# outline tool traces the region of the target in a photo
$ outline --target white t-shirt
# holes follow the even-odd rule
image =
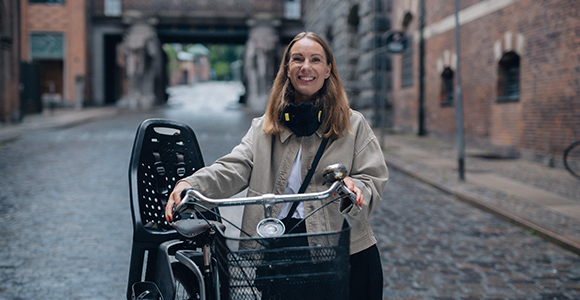
[[[285,190],[285,194],[297,194],[299,191],[302,184],[301,173],[301,153],[302,147],[300,146],[299,150],[290,172],[288,181],[287,186]],[[282,203],[278,216],[279,220],[286,218],[290,210],[293,203],[291,202]],[[300,202],[291,218],[300,219],[304,219],[304,207],[303,202]]]

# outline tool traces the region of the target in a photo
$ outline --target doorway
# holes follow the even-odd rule
[[[47,60],[35,60],[35,61],[39,67],[41,82],[41,92],[43,104],[50,107],[62,104],[64,98],[63,75],[63,60]]]

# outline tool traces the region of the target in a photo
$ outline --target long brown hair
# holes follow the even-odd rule
[[[290,51],[293,45],[298,41],[305,38],[311,39],[321,45],[324,50],[327,62],[331,67],[330,77],[326,79],[324,84],[318,93],[314,105],[322,105],[323,113],[321,127],[324,136],[322,137],[336,139],[341,137],[346,127],[350,133],[350,110],[347,97],[341,82],[332,51],[327,43],[319,36],[312,32],[302,32],[293,39],[286,48],[285,52],[272,88],[266,109],[265,120],[263,130],[267,133],[275,135],[283,131],[281,116],[286,105],[294,101],[294,89],[287,74],[290,57]]]

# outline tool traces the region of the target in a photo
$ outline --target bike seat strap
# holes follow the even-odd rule
[[[225,225],[219,222],[215,221],[208,221],[201,219],[183,219],[174,222],[173,225],[177,232],[183,236],[188,238],[192,238],[197,236],[207,231],[213,226],[217,227],[223,231],[225,231]]]

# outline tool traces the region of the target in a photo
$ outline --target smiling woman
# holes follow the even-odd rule
[[[297,228],[290,233],[305,233],[324,232],[341,228],[345,214],[351,223],[350,256],[350,299],[382,299],[383,278],[380,257],[373,232],[367,219],[381,200],[381,194],[388,178],[388,172],[380,146],[373,132],[360,112],[351,110],[337,70],[331,49],[322,38],[312,32],[304,32],[297,35],[286,48],[269,99],[265,115],[255,119],[246,135],[231,153],[219,159],[213,164],[178,182],[170,196],[165,211],[166,220],[171,222],[173,209],[181,200],[181,192],[187,188],[192,188],[211,198],[225,198],[247,189],[248,196],[320,192],[325,189],[322,176],[311,176],[320,173],[325,166],[340,163],[346,166],[347,176],[343,180],[346,187],[356,195],[356,204],[330,206],[331,199],[318,200],[308,204],[286,205],[275,205],[271,214],[285,224],[287,229]],[[242,230],[252,236],[257,235],[256,227],[265,214],[262,207],[246,206],[243,213]],[[309,239],[300,241],[300,245],[320,246],[321,241]],[[240,243],[240,248],[251,250],[256,245]]]
[[[284,118],[286,109],[293,104],[308,103],[321,111],[320,116],[316,114],[323,137],[330,137],[334,139],[341,137],[345,128],[350,133],[350,110],[347,97],[344,91],[338,71],[334,62],[334,57],[329,45],[319,36],[311,32],[303,32],[295,37],[287,47],[276,78],[274,82],[266,110],[263,130],[270,134],[278,134],[284,130],[286,119]]]
[[[330,75],[331,64],[327,60],[324,50],[321,45],[310,39],[302,39],[295,43],[291,50],[291,56],[288,71],[288,76],[296,91],[295,98],[295,104],[299,104],[305,102],[310,102],[314,96],[322,87],[325,81]]]

